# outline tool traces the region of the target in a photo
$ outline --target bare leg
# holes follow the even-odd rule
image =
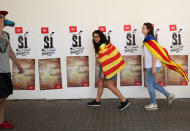
[[[0,101],[0,123],[4,122],[4,118],[5,108],[5,102],[7,98],[8,97],[4,98],[1,98]]]
[[[113,80],[109,80],[105,81],[105,83],[106,87],[112,91],[118,98],[119,96],[119,99],[123,102],[127,101],[126,100],[119,90],[119,89],[114,86]]]
[[[103,81],[104,80],[100,79],[98,81],[98,86],[97,95],[96,102],[100,102],[101,101],[101,97],[103,93]]]

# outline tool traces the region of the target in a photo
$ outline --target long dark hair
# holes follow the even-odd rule
[[[109,44],[109,42],[106,37],[104,33],[103,32],[99,30],[95,30],[92,34],[93,37],[95,35],[93,34],[98,34],[100,38],[99,44],[98,42],[97,44],[94,40],[93,38],[93,45],[96,53],[98,53],[100,45],[104,43],[107,44]]]
[[[145,25],[148,30],[149,28],[149,30],[148,34],[153,35],[151,36],[155,37],[154,34],[154,29],[152,24],[150,23],[144,23],[144,25]]]

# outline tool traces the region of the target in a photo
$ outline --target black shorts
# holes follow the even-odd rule
[[[13,87],[11,77],[11,73],[0,73],[0,98],[8,97],[10,94],[13,94]]]

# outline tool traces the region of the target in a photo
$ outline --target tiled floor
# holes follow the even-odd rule
[[[11,131],[190,131],[190,99],[177,99],[172,105],[168,106],[165,100],[158,100],[159,107],[159,111],[145,111],[142,107],[150,101],[147,99],[130,99],[131,103],[130,107],[123,111],[120,111],[117,109],[119,102],[118,100],[103,100],[102,107],[87,107],[86,103],[90,100],[57,100],[53,101],[39,100],[28,100],[8,101],[7,104],[6,116],[6,120],[15,124],[16,128]]]

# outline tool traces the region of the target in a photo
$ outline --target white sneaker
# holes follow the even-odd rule
[[[158,105],[156,104],[152,104],[152,103],[143,107],[145,108],[143,109],[148,110],[157,110],[158,109]]]
[[[168,104],[171,104],[175,99],[175,95],[174,94],[170,94],[170,96],[166,99],[168,100]]]

